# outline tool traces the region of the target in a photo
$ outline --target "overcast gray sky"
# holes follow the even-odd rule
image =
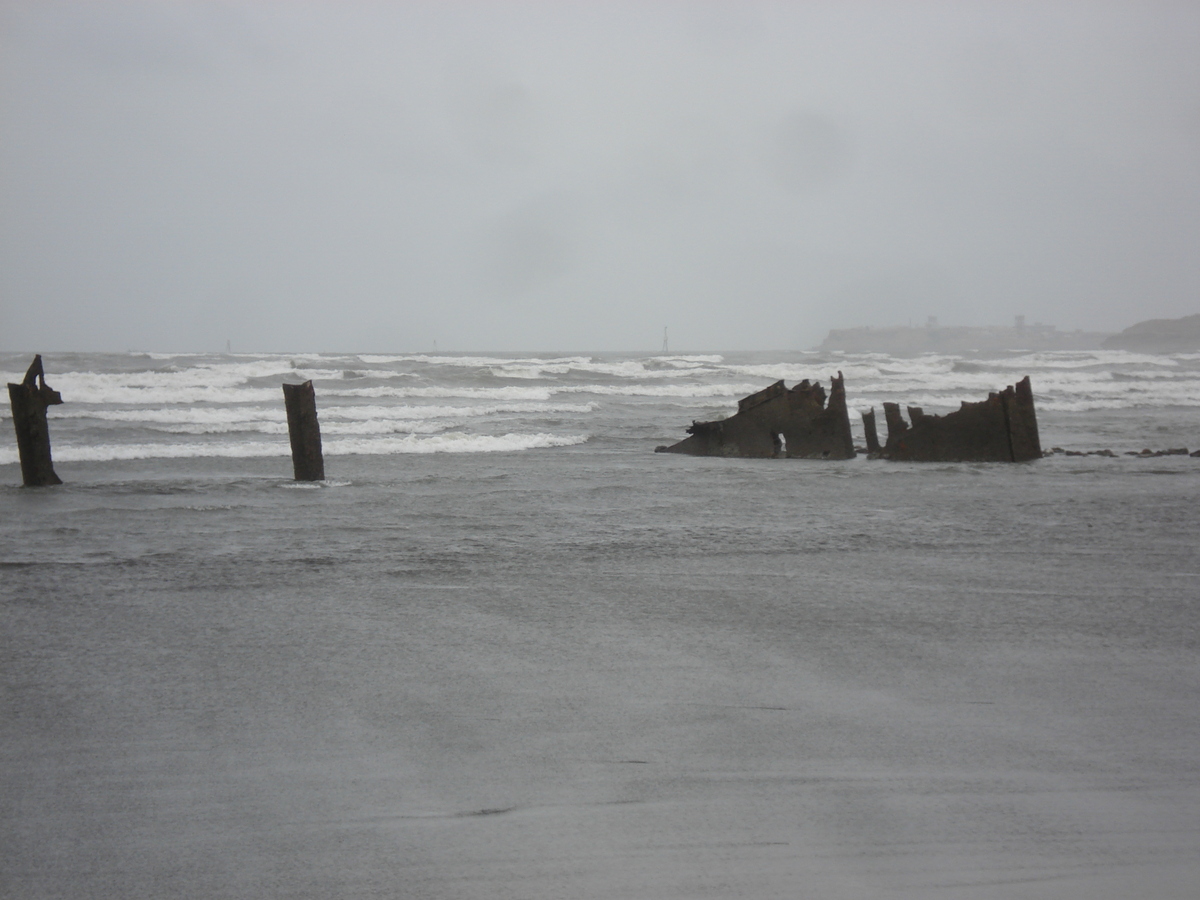
[[[657,349],[668,325],[673,349],[800,349],[819,343],[829,328],[938,319],[944,324],[1009,324],[1016,313],[1067,329],[1118,330],[1140,319],[1200,313],[1200,3],[1171,3],[633,2],[76,2],[0,0],[0,349],[197,350],[384,350]]]

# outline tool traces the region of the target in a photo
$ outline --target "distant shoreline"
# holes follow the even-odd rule
[[[1022,350],[1101,350],[1111,333],[1078,331],[1060,332],[1055,326],[1038,323],[1028,326],[1019,318],[1014,326],[970,326],[940,327],[932,317],[925,326],[865,327],[831,330],[819,348],[824,351],[861,352],[877,352],[901,355],[909,355],[929,352],[950,353]]]
[[[1025,324],[1023,316],[1017,316],[1013,326],[970,326],[940,327],[935,317],[930,317],[925,326],[863,327],[831,330],[818,349],[824,351],[859,352],[876,352],[900,355],[912,355],[929,352],[950,353],[1008,351],[1090,350],[1111,349],[1155,353],[1200,351],[1200,314],[1174,319],[1152,319],[1139,322],[1117,334],[1077,330],[1066,332],[1042,323]]]

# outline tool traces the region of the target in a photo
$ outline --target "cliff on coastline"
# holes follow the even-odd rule
[[[1139,322],[1119,333],[1108,337],[1103,343],[1104,349],[1118,349],[1154,353],[1200,351],[1200,314],[1174,319],[1155,319]]]

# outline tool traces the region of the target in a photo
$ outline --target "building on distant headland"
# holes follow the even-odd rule
[[[1109,333],[1077,331],[1061,332],[1055,326],[1038,323],[1027,325],[1023,316],[1016,316],[1013,327],[974,326],[941,327],[932,315],[924,327],[865,327],[831,330],[819,349],[827,351],[866,352],[880,352],[895,355],[909,355],[929,352],[950,353],[1026,350],[1088,350],[1101,348]]]
[[[1120,349],[1139,352],[1162,353],[1200,351],[1200,314],[1174,319],[1158,319],[1142,321],[1106,339],[1103,343],[1104,349]]]

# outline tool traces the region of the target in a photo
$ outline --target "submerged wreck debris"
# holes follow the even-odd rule
[[[1175,456],[1184,456],[1200,459],[1200,450],[1189,452],[1188,448],[1184,447],[1154,450],[1146,447],[1140,451],[1126,451],[1120,455],[1109,448],[1085,451],[1066,449],[1057,446],[1043,452],[1043,456],[1050,457],[1060,455],[1070,457],[1087,457],[1094,456],[1112,458],[1117,458],[1122,455],[1142,459],[1157,458]]]
[[[706,456],[769,458],[849,459],[856,455],[851,436],[842,373],[832,379],[828,402],[822,385],[805,380],[788,390],[782,380],[739,401],[737,414],[725,419],[706,422],[694,421],[687,431],[691,436],[671,446],[659,446],[655,451]]]
[[[888,432],[886,444],[870,455],[877,458],[906,461],[936,461],[1019,462],[1042,458],[1030,380],[1027,375],[1023,380],[979,402],[963,402],[959,410],[940,416],[926,414],[918,407],[907,407],[911,424],[905,422],[896,403],[883,403]],[[863,415],[868,447],[878,447],[873,409]]]
[[[46,412],[48,406],[63,403],[61,395],[46,384],[40,353],[34,359],[21,384],[7,383],[17,441],[24,486],[44,486],[62,484],[53,468]]]
[[[1078,456],[1098,456],[1114,458],[1118,455],[1110,449],[1103,449],[1088,451],[1065,450],[1059,447],[1055,447],[1049,450],[1043,451],[1043,457],[1051,457],[1055,455]]]
[[[1189,452],[1185,446],[1184,448],[1174,448],[1162,450],[1153,450],[1146,448],[1139,452],[1131,451],[1126,451],[1125,455],[1141,458],[1157,458],[1167,456],[1190,456],[1196,458],[1200,458],[1200,451]],[[1071,455],[1071,451],[1066,451],[1067,455]],[[1115,455],[1109,451],[1107,455]]]
[[[319,424],[317,417],[314,388],[311,380],[298,385],[283,383],[283,387],[293,461],[294,481],[323,481],[324,477],[323,457]]]

